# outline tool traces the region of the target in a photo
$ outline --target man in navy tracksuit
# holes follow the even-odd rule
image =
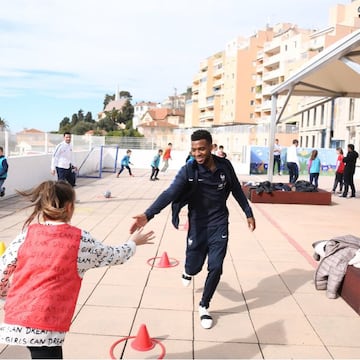
[[[230,191],[245,213],[249,229],[253,231],[256,226],[252,210],[242,189],[231,163],[226,159],[220,158],[212,154],[212,136],[207,130],[197,130],[191,136],[191,151],[195,161],[194,166],[197,175],[193,180],[197,182],[194,192],[189,183],[189,174],[187,165],[183,166],[168,189],[164,191],[144,213],[133,217],[135,221],[130,229],[131,233],[143,226],[170,203],[177,200],[180,195],[192,194],[188,199],[188,209],[189,227],[187,238],[185,269],[182,278],[184,286],[188,286],[193,276],[200,272],[207,256],[208,258],[208,273],[199,307],[199,314],[202,326],[208,330],[212,325],[212,318],[207,310],[221,277],[224,259],[226,254],[228,239],[228,218],[229,214],[226,204]]]

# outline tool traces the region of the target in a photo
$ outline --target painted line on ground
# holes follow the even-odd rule
[[[306,250],[292,237],[275,221],[271,215],[261,208],[257,204],[253,204],[272,225],[285,237],[289,244],[291,244],[307,261],[312,267],[316,268],[318,264],[312,256],[308,254]]]

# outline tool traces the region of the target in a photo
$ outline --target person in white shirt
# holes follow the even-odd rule
[[[300,168],[299,161],[297,153],[297,148],[299,143],[298,140],[294,139],[291,146],[287,148],[287,166],[289,173],[289,183],[291,184],[295,184],[299,176],[299,170]]]
[[[278,175],[281,175],[281,147],[278,139],[275,139],[274,149],[273,154],[274,160],[273,171],[275,174],[275,168],[277,165],[277,170]]]
[[[56,171],[58,180],[64,180],[68,182],[73,186],[75,186],[75,172],[77,169],[74,163],[72,147],[71,142],[71,132],[64,132],[64,140],[56,146],[55,150],[52,157],[51,168],[51,174],[54,175]]]

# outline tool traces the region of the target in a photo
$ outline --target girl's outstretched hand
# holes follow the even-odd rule
[[[136,244],[137,245],[152,244],[154,243],[150,241],[155,238],[154,234],[154,231],[150,231],[146,233],[142,234],[143,228],[141,228],[134,231],[130,238],[130,240],[134,241]]]

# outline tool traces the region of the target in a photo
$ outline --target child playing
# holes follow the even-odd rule
[[[3,185],[7,177],[8,169],[8,165],[7,160],[3,153],[3,147],[0,147],[0,197],[3,197],[5,194],[5,187],[3,187]]]
[[[134,255],[137,245],[147,244],[154,238],[152,230],[145,234],[138,232],[122,245],[114,246],[107,246],[96,240],[87,232],[69,224],[74,212],[75,193],[71,185],[64,181],[46,181],[28,192],[18,192],[23,196],[28,197],[33,204],[34,208],[31,214],[24,224],[23,230],[8,247],[0,260],[0,298],[6,298],[4,322],[0,327],[0,344],[27,346],[30,351],[32,359],[62,359],[62,346],[66,333],[69,329],[75,308],[83,277],[86,271],[92,268],[122,264]]]
[[[335,177],[332,192],[335,193],[337,187],[339,184],[339,194],[342,194],[343,186],[343,179],[345,164],[343,161],[344,155],[343,156],[343,151],[341,147],[337,147],[336,151],[338,155],[337,159],[335,173]]]
[[[125,167],[126,168],[127,168],[130,176],[134,176],[131,171],[130,164],[133,165],[130,161],[130,157],[132,152],[129,148],[124,156],[121,161],[121,167],[117,175],[118,178],[120,174],[121,174]]]
[[[159,149],[157,154],[155,155],[151,164],[152,171],[151,173],[150,180],[152,181],[159,180],[159,178],[157,176],[159,172],[159,166],[161,157],[163,153],[163,149]]]
[[[314,185],[315,189],[319,188],[318,187],[318,180],[320,172],[321,164],[320,160],[318,157],[318,152],[317,150],[313,150],[310,157],[308,165],[309,175],[309,180],[312,185]]]

